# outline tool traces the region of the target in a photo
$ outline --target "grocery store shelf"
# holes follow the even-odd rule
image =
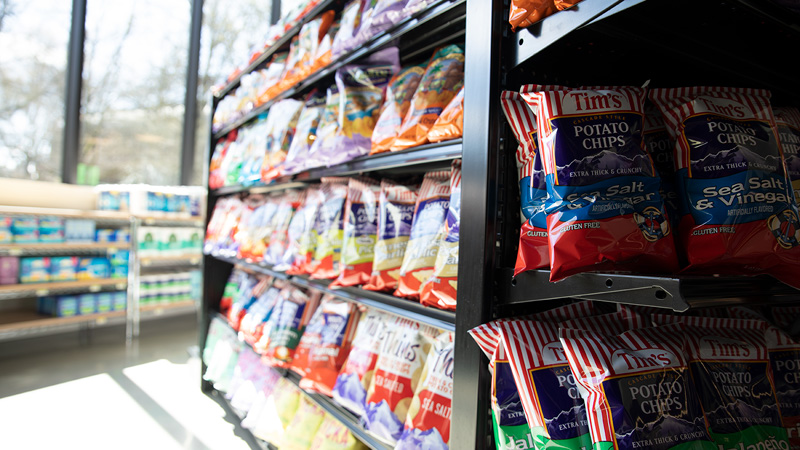
[[[444,330],[455,331],[455,312],[424,306],[416,301],[396,297],[388,294],[370,291],[355,287],[329,287],[331,280],[313,280],[306,276],[289,276],[284,273],[275,271],[267,266],[252,263],[233,258],[222,257],[212,255],[217,259],[239,266],[246,270],[288,280],[298,286],[316,289],[344,300],[359,303],[366,306],[408,318],[412,320],[439,328]]]
[[[186,214],[165,215],[161,216],[145,215],[135,215],[134,217],[141,221],[142,225],[151,226],[179,226],[200,227],[204,226],[203,218]]]
[[[198,266],[202,261],[203,253],[189,253],[191,254],[171,255],[145,256],[139,256],[139,261],[142,268],[160,268],[178,266]]]
[[[88,219],[92,219],[104,222],[123,222],[127,223],[130,219],[130,214],[125,212],[111,211],[91,211],[72,209],[11,206],[0,206],[0,214],[5,215],[25,215],[48,216],[55,216],[67,218]]]
[[[389,171],[395,169],[401,169],[405,172],[418,171],[421,166],[429,166],[442,165],[448,162],[461,157],[462,151],[462,139],[456,139],[437,143],[428,144],[396,152],[387,152],[374,155],[366,155],[338,165],[311,169],[299,173],[290,178],[265,186],[261,185],[251,186],[234,185],[213,190],[211,195],[220,196],[244,192],[257,193],[303,187],[305,182],[317,181],[323,177],[355,175],[377,171]]]
[[[383,293],[370,291],[355,287],[335,288],[329,287],[330,280],[313,280],[305,276],[292,276],[290,281],[298,285],[315,289],[335,296],[341,299],[358,303],[369,307],[387,312],[448,331],[455,331],[455,313],[453,312],[425,306],[416,301],[397,297]]]
[[[549,282],[549,271],[543,270],[525,272],[514,278],[512,269],[505,269],[498,275],[499,279],[509,280],[504,286],[501,305],[515,305],[532,302],[566,298],[568,297],[672,309],[681,312],[697,307],[733,305],[737,304],[794,301],[800,300],[800,291],[766,276],[750,277],[685,276],[680,278],[619,274],[584,273],[575,275],[554,283]]]
[[[330,398],[324,395],[309,393],[301,389],[301,392],[317,405],[349,429],[354,436],[372,450],[388,450],[394,447],[386,444],[374,437],[365,430],[361,424],[360,419],[350,412],[336,403]],[[299,388],[300,376],[288,370],[285,377]]]
[[[154,318],[160,318],[187,314],[196,313],[198,307],[196,301],[182,301],[184,302],[179,302],[167,304],[145,305],[140,305],[140,318],[143,320]]]
[[[80,281],[72,281],[41,283],[18,284],[10,285],[0,285],[0,299],[17,298],[28,296],[34,296],[38,297],[84,291],[89,292],[98,292],[102,290],[125,290],[127,286],[127,278],[108,278],[106,279],[100,279]]]
[[[53,317],[43,316],[31,310],[3,311],[0,315],[0,341],[10,340],[45,335],[103,326],[119,325],[125,323],[125,311],[118,311],[68,317]]]
[[[266,111],[276,102],[304,92],[345,65],[352,63],[376,51],[396,43],[398,39],[418,29],[425,24],[443,21],[445,28],[459,21],[463,22],[466,13],[455,9],[465,5],[466,0],[440,0],[425,8],[421,11],[403,20],[384,32],[377,35],[357,48],[341,56],[296,85],[248,112],[238,119],[213,134],[213,140],[218,140],[229,133],[254,119]],[[453,18],[447,15],[453,13]],[[449,35],[445,40],[453,37]]]
[[[293,37],[299,33],[303,25],[312,20],[321,13],[327,9],[329,9],[336,0],[322,0],[319,4],[288,30],[274,43],[266,49],[254,60],[235,77],[224,86],[224,87],[214,94],[216,98],[221,99],[239,86],[243,76],[252,72],[261,66],[276,52],[286,47]]]
[[[0,255],[19,256],[31,255],[88,253],[107,252],[115,251],[120,249],[127,250],[130,244],[126,242],[90,242],[86,243],[74,242],[62,242],[60,243],[36,243],[14,244],[0,244]]]
[[[636,4],[640,1],[629,1],[617,0],[610,2],[606,0],[585,0],[573,7],[550,16],[535,25],[517,31],[515,40],[517,44],[515,50],[511,68],[523,63],[544,49],[563,37],[601,17],[607,17],[606,13],[618,12],[627,7],[628,4]]]

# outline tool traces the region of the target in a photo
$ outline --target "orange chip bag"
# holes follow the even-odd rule
[[[389,151],[396,137],[411,103],[411,99],[418,87],[425,70],[423,65],[415,65],[404,69],[394,76],[387,87],[386,98],[371,136],[372,148],[370,154],[374,154]]]
[[[368,284],[363,286],[364,289],[379,291],[393,291],[397,286],[400,268],[402,264],[411,231],[414,211],[418,196],[416,189],[396,184],[392,180],[384,179],[381,183],[381,190],[379,202],[377,241],[375,246],[371,276]]]
[[[531,25],[558,11],[555,4],[554,0],[512,0],[509,15],[509,21],[513,32],[518,28],[523,28]]]
[[[354,303],[343,301],[331,297],[324,300],[319,308],[322,325],[319,331],[319,337],[317,345],[311,346],[304,375],[298,385],[306,391],[317,392],[328,396],[332,396],[337,377],[348,355],[359,316],[357,308]]]
[[[445,221],[449,204],[451,171],[447,170],[428,172],[424,177],[415,208],[414,216],[408,243],[399,274],[398,287],[393,295],[417,299],[422,285],[433,274],[433,270],[437,256],[441,237],[440,230]]]
[[[564,10],[570,8],[575,5],[579,3],[580,3],[581,0],[554,0],[555,7],[559,10]]]
[[[339,177],[322,178],[322,186],[323,202],[321,203],[314,228],[318,231],[316,247],[310,272],[313,279],[328,279],[335,278],[339,272],[339,265],[343,236],[343,219],[347,196],[347,187],[348,179]]]
[[[464,89],[463,85],[456,95],[442,112],[438,119],[428,133],[428,140],[431,142],[437,142],[459,138],[463,136],[463,105]]]
[[[450,189],[450,199],[446,219],[441,231],[442,235],[433,273],[430,279],[423,283],[420,293],[420,300],[422,304],[434,306],[445,309],[454,310],[456,306],[459,242],[460,215],[461,179],[461,165],[459,160],[454,162],[451,178]]]
[[[461,45],[448,45],[437,50],[427,67],[424,75],[420,81],[420,85],[414,95],[408,111],[405,116],[397,137],[390,150],[395,151],[427,143],[427,134],[441,113],[463,84],[464,74],[464,51]]]
[[[353,179],[349,181],[347,198],[344,216],[344,229],[342,247],[340,259],[340,273],[331,286],[353,286],[368,283],[372,271],[373,259],[377,231],[378,213],[378,200],[380,193],[380,187],[375,181],[368,179]]]

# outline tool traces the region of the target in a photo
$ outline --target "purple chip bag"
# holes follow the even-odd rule
[[[345,53],[356,47],[355,39],[354,38],[360,26],[360,22],[363,0],[353,0],[344,7],[339,24],[339,30],[334,38],[332,45],[332,57],[334,60]]]
[[[326,95],[315,91],[308,96],[303,109],[298,120],[294,137],[283,165],[283,172],[288,175],[297,173],[305,169],[306,165],[306,161],[311,147],[316,138],[319,124],[325,108],[326,100]]]
[[[308,169],[327,165],[328,156],[332,152],[325,149],[332,149],[339,126],[339,88],[334,84],[329,87],[326,92],[326,102],[317,128],[314,142],[309,149],[304,164],[304,169]]]
[[[326,157],[328,166],[339,164],[369,153],[372,147],[371,138],[373,129],[380,114],[380,109],[383,103],[386,87],[394,74],[400,70],[399,61],[399,51],[397,47],[391,47],[375,53],[362,64],[345,66],[336,72],[336,83],[339,92],[338,125],[332,148],[323,141],[321,151]]]
[[[393,444],[401,437],[404,429],[404,425],[393,412],[386,400],[382,400],[378,403],[367,403],[366,406],[365,414],[362,418],[362,423],[372,434]]]
[[[424,431],[416,429],[407,429],[403,432],[394,449],[395,450],[415,450],[419,449],[434,450],[449,450],[448,444],[444,443],[442,436],[437,429],[434,427]]]
[[[390,28],[408,15],[403,10],[409,0],[369,0],[365,6],[365,10],[362,12],[360,24],[358,31],[355,36],[356,45],[360,45],[377,35]]]

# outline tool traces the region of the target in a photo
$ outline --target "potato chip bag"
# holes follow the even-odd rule
[[[411,231],[415,208],[418,196],[416,189],[396,184],[392,180],[384,179],[381,183],[381,191],[379,199],[377,241],[375,245],[373,262],[371,274],[368,285],[363,285],[363,289],[379,291],[392,291],[396,289],[400,271]]]
[[[287,427],[279,448],[282,450],[308,450],[323,420],[325,414],[324,410],[311,401],[306,396],[302,394],[297,411],[292,420]]]
[[[796,201],[800,203],[800,110],[794,107],[775,107],[773,109],[779,137],[787,170],[788,176],[791,181]]]
[[[556,7],[559,11],[567,9],[579,3],[580,3],[581,0],[554,0],[554,3]]]
[[[261,227],[264,223],[269,221],[275,210],[275,205],[271,200],[259,195],[246,197],[241,204],[242,207],[238,219],[239,222],[234,231],[233,240],[239,244],[235,254],[237,258],[245,260],[257,260],[262,258],[265,243],[262,240]]]
[[[453,393],[454,349],[454,332],[444,332],[437,337],[428,354],[424,369],[407,414],[403,432],[395,447],[395,450],[412,450],[420,448],[448,450],[450,437],[451,407]]]
[[[679,449],[717,449],[706,428],[698,395],[700,389],[695,388],[685,355],[686,342],[682,323],[664,326],[635,329],[616,336],[584,330],[560,328],[560,339],[571,373],[577,383],[577,390],[585,405],[591,437],[591,449],[625,449],[644,448],[656,450]]]
[[[616,312],[586,317],[575,318],[563,321],[559,323],[559,328],[578,329],[585,330],[612,335],[620,334],[626,331],[650,326],[649,319],[632,311],[624,305],[620,305],[620,309]]]
[[[239,337],[252,346],[257,352],[261,349],[256,345],[266,333],[268,338],[271,329],[267,326],[280,296],[281,290],[286,287],[286,282],[282,280],[275,280],[258,298],[254,304],[248,309],[241,322],[239,330]]]
[[[766,322],[757,320],[727,319],[662,315],[652,315],[653,322],[664,324],[677,323],[685,325],[690,370],[703,410],[709,433],[715,444],[715,448],[762,448],[789,449],[787,431],[783,428],[770,372],[767,345],[765,337]]]
[[[559,11],[556,7],[554,0],[512,0],[509,15],[509,22],[513,32],[520,28],[527,27]]]
[[[295,212],[303,200],[303,193],[295,190],[285,190],[282,196],[272,222],[272,231],[269,238],[269,244],[262,260],[269,265],[274,265],[279,263],[285,252],[288,244],[288,231],[290,223]]]
[[[339,88],[334,84],[327,88],[326,95],[326,102],[317,128],[317,132],[313,143],[309,149],[304,164],[304,169],[324,166],[328,164],[328,156],[335,143],[335,139],[339,125],[339,101],[340,97]]]
[[[377,360],[383,345],[388,344],[395,329],[394,324],[397,319],[385,313],[372,309],[367,309],[360,317],[354,338],[352,342],[348,356],[338,375],[333,391],[333,397],[336,402],[354,413],[359,417],[364,415],[367,395],[367,390],[371,384]]]
[[[367,450],[368,448],[362,442],[355,438],[348,428],[341,423],[332,416],[326,414],[312,442],[309,450]]]
[[[353,0],[346,4],[342,12],[339,24],[339,29],[332,43],[332,54],[333,58],[337,58],[354,47],[354,36],[360,26],[362,7],[362,0]]]
[[[268,347],[265,354],[265,358],[271,366],[283,368],[288,368],[301,337],[311,317],[317,308],[321,296],[318,291],[311,291],[307,293],[298,288],[293,287],[288,289],[288,295],[282,295],[273,312],[275,318],[270,333]]]
[[[320,42],[327,32],[333,21],[335,13],[332,9],[321,14],[316,18],[304,24],[299,32],[297,61],[295,65],[287,76],[287,80],[294,80],[294,82],[285,87],[288,89],[297,82],[306,78],[314,72],[315,68],[315,58],[319,49]]]
[[[309,355],[312,349],[320,344],[321,340],[321,331],[325,324],[323,313],[323,308],[327,302],[333,298],[330,294],[326,294],[322,298],[318,306],[309,320],[295,349],[294,354],[288,368],[300,376],[304,376],[308,368]]]
[[[498,319],[470,330],[469,333],[489,359],[489,367],[492,374],[491,386],[492,391],[491,398],[493,425],[496,448],[534,448],[534,438],[525,416],[520,397],[520,391],[517,387],[509,360],[501,340],[500,323],[515,319]],[[532,319],[546,323],[555,322],[592,315],[596,312],[591,301],[581,301],[539,313],[523,319]]]
[[[264,75],[264,82],[260,89],[257,99],[258,104],[263,104],[269,101],[280,93],[279,84],[282,75],[286,69],[286,64],[288,56],[288,52],[280,52],[274,54],[266,66],[266,72]]]
[[[344,229],[341,255],[340,260],[340,271],[338,276],[331,286],[352,286],[364,284],[369,281],[372,270],[377,234],[378,210],[378,201],[380,194],[380,185],[376,182],[366,178],[350,178],[348,185],[348,193],[344,216]]]
[[[534,320],[505,320],[498,324],[503,351],[507,356],[510,370],[513,375],[535,448],[590,448],[590,439],[585,406],[579,394],[562,346],[558,338],[558,326],[551,322],[542,322]],[[516,435],[515,441],[523,437]]]
[[[311,268],[311,277],[315,279],[331,279],[339,275],[339,264],[342,246],[344,221],[343,219],[348,190],[348,178],[340,178],[330,177],[322,179],[322,188],[323,200],[320,205],[315,226],[318,233],[317,243]]]
[[[326,98],[325,94],[314,91],[306,97],[306,101],[298,119],[294,137],[289,148],[283,167],[283,173],[287,175],[298,173],[305,168],[306,159],[312,145],[316,138],[317,129],[325,107]]]
[[[425,174],[415,208],[414,216],[408,243],[399,274],[398,286],[393,295],[417,299],[422,285],[432,274],[440,244],[441,236],[439,232],[445,221],[449,203],[451,170],[429,172]]]
[[[251,275],[242,279],[233,298],[232,304],[228,310],[226,316],[228,322],[235,331],[238,331],[241,319],[246,314],[247,310],[269,286],[272,280],[267,277],[256,277]]]
[[[423,283],[420,289],[420,302],[424,305],[429,305],[444,309],[452,310],[456,309],[459,242],[461,191],[461,160],[455,160],[451,169],[450,191],[450,199],[447,214],[441,232],[439,248],[431,277]]]
[[[297,209],[293,212],[286,229],[286,236],[283,244],[284,248],[281,254],[276,256],[276,260],[272,266],[272,270],[282,272],[289,270],[292,266],[295,258],[299,252],[299,245],[305,226],[305,217],[304,213],[305,203],[305,197],[310,188],[305,190],[301,193]]]
[[[771,308],[773,319],[776,326],[791,336],[794,340],[800,340],[800,306],[775,306]]]
[[[402,318],[397,320],[397,327],[391,338],[382,348],[375,367],[374,377],[368,391],[365,414],[362,418],[366,429],[377,437],[394,445],[403,432],[405,420],[424,367],[426,357],[434,339],[439,333],[435,328]]]
[[[254,336],[254,342],[252,345],[255,351],[262,355],[267,355],[269,351],[271,341],[272,331],[277,325],[279,318],[278,313],[281,309],[282,302],[289,298],[295,288],[289,281],[276,279],[270,289],[269,296],[275,296],[274,303],[272,310],[267,318],[262,323],[256,333],[259,337]],[[266,363],[270,362],[266,357]]]
[[[536,108],[530,108],[519,92],[503,91],[501,95],[501,107],[518,142],[516,153],[516,162],[519,179],[522,218],[523,222],[520,232],[518,252],[514,274],[515,276],[527,270],[549,268],[550,263],[545,205],[547,191],[541,153],[538,149]]]
[[[370,0],[366,2],[362,15],[359,28],[355,36],[356,45],[360,45],[375,36],[387,30],[407,16],[403,10],[408,0]]]
[[[286,428],[291,422],[297,411],[302,394],[298,388],[285,378],[278,378],[275,387],[267,398],[257,422],[252,429],[254,436],[271,443],[278,443],[282,442]]]
[[[321,149],[329,166],[339,164],[369,153],[371,149],[371,138],[373,129],[380,113],[380,108],[383,103],[385,89],[394,74],[399,71],[399,55],[397,47],[389,47],[373,54],[361,64],[347,65],[336,71],[336,82],[339,92],[338,128],[331,147],[325,144]]]
[[[673,229],[677,229],[679,222],[680,215],[679,197],[677,192],[674,154],[674,143],[666,127],[663,118],[657,108],[648,102],[645,109],[643,132],[644,143],[647,150],[661,179],[661,185],[660,194],[663,198],[665,207]]]
[[[318,71],[330,65],[333,59],[332,54],[333,41],[338,33],[340,26],[338,22],[334,22],[329,28],[326,34],[321,38],[311,69],[313,73]]]
[[[633,271],[641,273],[673,273],[679,269],[672,233],[660,193],[660,180],[644,147],[642,132],[645,89],[632,87],[592,87],[573,89],[554,86],[531,86],[530,91],[521,93],[530,106],[538,109],[538,136],[542,153],[548,193],[546,205],[551,270],[550,281],[556,281],[577,273],[589,271]]]
[[[307,190],[305,200],[301,209],[302,213],[302,226],[297,245],[297,250],[292,263],[292,267],[286,270],[287,274],[293,275],[310,273],[312,269],[313,256],[314,256],[318,237],[318,233],[315,227],[320,207],[322,205],[324,198],[320,185],[314,185]]]
[[[433,143],[453,139],[461,138],[463,134],[463,102],[464,88],[463,86],[444,109],[428,133],[428,140]]]
[[[355,304],[330,298],[319,307],[323,323],[318,344],[311,347],[305,372],[299,383],[300,387],[308,392],[316,392],[331,397],[339,373],[348,355],[358,321],[359,314]]]
[[[410,106],[412,97],[416,91],[425,72],[425,66],[417,65],[403,69],[393,77],[386,89],[386,97],[374,128],[371,139],[371,154],[389,151],[400,129],[403,120]]]
[[[261,171],[261,179],[264,183],[268,183],[282,175],[283,163],[289,150],[295,131],[297,123],[303,104],[301,101],[292,99],[285,99],[278,102],[271,107],[267,122],[274,118],[271,123],[272,125],[267,136],[267,155],[264,160],[264,164]]]
[[[463,47],[456,45],[449,45],[444,47],[437,49],[429,63],[412,100],[391,150],[396,151],[428,143],[427,134],[443,110],[463,85],[464,73],[464,52]]]
[[[800,397],[800,343],[785,332],[771,324],[760,314],[749,308],[735,306],[728,309],[731,318],[757,320],[763,321],[766,325],[766,338],[774,389],[782,422],[788,436],[790,448],[794,450],[800,449]]]
[[[797,276],[800,265],[800,220],[794,195],[783,159],[783,154],[771,108],[769,91],[756,89],[711,87],[654,89],[649,96],[660,109],[676,147],[675,151],[678,185],[681,189],[682,213],[679,228],[681,249],[688,262],[687,271],[720,274],[753,275],[766,273],[790,285],[800,288],[800,280]]]

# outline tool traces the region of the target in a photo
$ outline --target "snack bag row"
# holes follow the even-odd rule
[[[517,154],[521,191],[522,227],[515,274],[537,268],[551,268],[551,282],[584,271],[627,271],[641,273],[685,273],[743,275],[769,274],[788,284],[797,284],[794,274],[800,266],[798,215],[788,162],[795,163],[793,151],[800,122],[795,108],[779,109],[780,126],[770,105],[768,90],[706,87],[671,89],[652,89],[629,87],[579,87],[527,85],[517,92],[503,92],[500,103],[519,143]]]
[[[615,313],[598,315],[583,302],[527,318],[498,320],[469,331],[489,359],[493,375],[492,398],[496,445],[508,447],[531,444],[531,448],[745,448],[796,448],[796,368],[786,362],[798,356],[797,342],[785,331],[754,311],[736,307],[728,311],[708,310],[697,316],[654,314],[645,317],[631,308],[622,307]],[[797,323],[798,314],[784,308],[776,312],[775,317],[789,316],[788,322]],[[527,424],[520,423],[518,404],[522,405]],[[565,318],[565,308],[572,308],[572,319]],[[712,315],[729,313],[732,318],[719,318]],[[514,385],[508,382],[508,372],[513,373]]]

